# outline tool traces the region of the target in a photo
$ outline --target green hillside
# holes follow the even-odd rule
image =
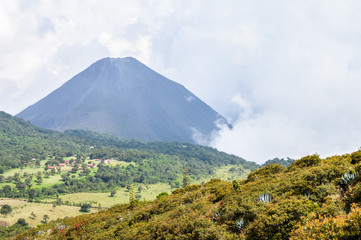
[[[276,164],[272,164],[252,172],[247,179],[230,182],[218,180],[213,180],[203,185],[192,185],[176,190],[169,196],[159,196],[157,200],[150,202],[139,202],[134,201],[130,204],[118,205],[106,211],[65,219],[60,219],[30,230],[18,236],[17,239],[167,239],[319,239],[361,239],[361,180],[360,176],[361,166],[361,151],[353,153],[321,159],[317,155],[307,156],[294,162],[287,168]]]
[[[212,148],[185,143],[167,142],[142,142],[134,140],[130,141],[110,136],[82,130],[69,130],[64,133],[41,129],[3,112],[0,112],[0,173],[0,197],[25,198],[32,200],[39,200],[61,194],[80,192],[108,191],[115,188],[128,186],[133,183],[145,184],[168,183],[173,189],[181,186],[182,170],[184,165],[188,166],[190,178],[194,182],[214,174],[216,170],[223,166],[233,165],[240,170],[240,174],[258,168],[257,164],[246,161],[239,157],[220,152]],[[112,159],[112,164],[105,163],[104,159]],[[88,164],[95,165],[88,168]],[[94,159],[99,159],[97,163]],[[56,168],[51,170],[49,167]]]
[[[51,155],[55,155],[59,153],[65,153],[71,155],[85,151],[85,145],[74,142],[71,138],[60,133],[39,128],[21,119],[12,116],[4,112],[0,112],[0,173],[7,169],[12,168],[22,167],[32,163],[32,158],[40,159],[44,159]]]

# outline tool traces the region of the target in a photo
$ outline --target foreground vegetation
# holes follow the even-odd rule
[[[215,179],[203,185],[197,184],[174,190],[170,196],[160,195],[154,202],[142,201],[129,204],[118,205],[108,210],[92,214],[83,215],[73,218],[54,221],[28,231],[18,236],[17,239],[35,238],[46,239],[198,239],[361,239],[361,180],[360,176],[361,168],[361,150],[354,153],[331,157],[321,160],[318,155],[307,156],[294,162],[287,168],[277,164],[272,164],[254,171],[248,175],[247,180],[237,180],[230,182]]]

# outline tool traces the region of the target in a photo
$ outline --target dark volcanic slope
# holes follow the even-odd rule
[[[181,85],[170,80],[157,73],[135,59],[129,58],[107,58],[97,61],[88,68],[71,79],[62,86],[35,104],[16,115],[40,127],[61,131],[68,129],[83,129],[120,136],[129,139],[175,141],[194,142],[192,137],[195,130],[207,136],[216,128],[215,122],[219,120],[225,122],[224,118]]]

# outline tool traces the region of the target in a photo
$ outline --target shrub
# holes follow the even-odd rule
[[[164,196],[168,196],[169,194],[167,192],[163,192],[156,196],[157,200],[158,199]]]
[[[361,208],[354,204],[351,209],[351,212],[348,214],[342,213],[335,217],[329,217],[319,216],[318,218],[316,214],[311,214],[308,218],[304,218],[303,221],[298,223],[295,230],[292,231],[290,238],[291,240],[304,239],[314,240],[319,239],[361,239]]]
[[[258,180],[265,177],[269,177],[273,175],[284,171],[285,169],[286,168],[282,165],[278,164],[268,164],[268,165],[252,172],[248,175],[247,182],[250,182]]]
[[[287,170],[290,171],[292,171],[298,168],[310,167],[313,166],[318,165],[321,161],[319,155],[315,154],[314,155],[310,155],[302,158],[301,159],[294,162],[289,166]]]
[[[361,162],[361,150],[356,152],[355,152],[351,154],[351,164],[356,164]]]
[[[314,208],[314,205],[311,201],[298,197],[293,196],[285,199],[280,199],[272,203],[265,206],[263,211],[261,211],[253,222],[249,224],[248,231],[248,239],[255,239],[260,240],[265,239],[288,239],[290,233],[296,224],[300,219]]]
[[[90,212],[91,204],[85,203],[86,204],[82,204],[80,210],[80,212]]]
[[[232,185],[233,183],[233,188],[235,191],[239,191],[240,189],[240,185],[237,180],[233,180]]]

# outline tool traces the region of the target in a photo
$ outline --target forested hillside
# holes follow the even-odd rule
[[[5,169],[21,167],[32,163],[32,158],[40,159],[44,159],[50,155],[56,155],[59,153],[63,153],[68,155],[72,155],[80,152],[84,152],[86,149],[85,145],[74,141],[70,138],[60,133],[39,128],[21,119],[13,117],[5,112],[0,112],[0,170],[1,174]]]
[[[236,156],[227,154],[208,147],[194,145],[187,143],[165,142],[142,142],[134,140],[130,141],[111,136],[80,130],[69,130],[63,133],[42,129],[34,126],[29,123],[0,111],[0,173],[6,172],[6,176],[0,174],[0,197],[25,198],[32,200],[39,200],[45,197],[56,196],[60,194],[89,191],[107,191],[119,187],[126,187],[133,183],[152,184],[160,182],[169,184],[173,188],[181,187],[183,166],[188,166],[190,178],[194,180],[206,177],[214,172],[218,167],[232,164],[248,170],[256,169],[258,165]],[[6,170],[20,168],[10,176]],[[108,164],[103,161],[107,159],[112,159],[113,164]],[[43,184],[43,178],[47,178],[51,184]],[[64,170],[64,166],[72,166],[68,169]]]
[[[218,180],[213,180],[203,185],[192,185],[176,190],[169,196],[162,194],[158,196],[157,200],[150,202],[140,202],[130,199],[130,204],[118,205],[106,211],[67,219],[58,220],[30,230],[18,236],[17,239],[176,239],[331,239],[360,239],[361,235],[361,150],[353,153],[321,159],[318,155],[307,156],[294,162],[287,168],[278,164],[272,164],[254,171],[244,180],[236,180],[229,182]]]

